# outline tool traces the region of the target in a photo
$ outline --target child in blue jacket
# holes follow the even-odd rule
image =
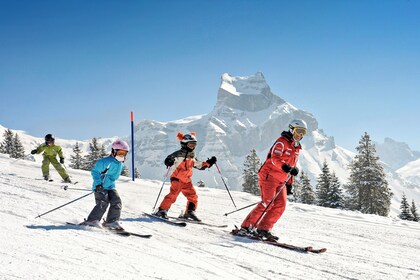
[[[110,156],[101,159],[96,162],[91,172],[93,178],[92,191],[94,191],[96,204],[86,220],[83,224],[91,226],[101,227],[100,221],[105,213],[110,204],[110,207],[105,222],[101,225],[112,229],[123,230],[123,229],[119,223],[121,213],[122,205],[121,199],[116,189],[115,182],[119,177],[123,169],[124,165],[123,163],[129,150],[129,146],[125,141],[117,140],[112,145],[112,151]]]

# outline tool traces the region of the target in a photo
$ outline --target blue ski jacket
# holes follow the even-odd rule
[[[113,156],[108,156],[97,161],[94,166],[91,172],[93,178],[92,191],[95,191],[97,185],[102,184],[103,188],[107,190],[111,190],[116,189],[115,182],[120,176],[124,166],[121,162],[117,161]]]

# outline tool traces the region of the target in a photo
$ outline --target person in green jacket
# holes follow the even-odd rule
[[[38,154],[43,152],[42,171],[43,176],[45,180],[50,181],[49,170],[49,164],[51,163],[57,171],[62,178],[63,178],[64,182],[71,183],[70,178],[66,170],[62,165],[64,162],[64,156],[62,150],[60,146],[54,144],[55,140],[54,136],[51,134],[47,134],[45,137],[45,142],[37,148],[31,151],[31,154]],[[57,159],[58,154],[60,161],[59,163]]]

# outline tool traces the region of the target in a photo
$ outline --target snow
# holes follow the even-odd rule
[[[0,154],[0,194],[1,200],[0,219],[2,223],[0,230],[0,279],[370,279],[420,279],[419,251],[420,247],[420,224],[401,220],[295,203],[289,203],[285,213],[273,230],[283,241],[298,245],[309,245],[328,248],[327,252],[319,255],[295,252],[229,235],[234,224],[239,225],[250,209],[226,216],[222,215],[234,209],[226,190],[198,188],[199,206],[197,213],[205,222],[230,225],[227,229],[213,228],[190,224],[184,229],[148,219],[140,214],[144,211],[150,212],[163,182],[155,180],[139,180],[132,182],[129,178],[121,177],[117,184],[123,203],[121,222],[126,229],[135,232],[153,234],[152,238],[147,240],[135,237],[122,237],[97,229],[80,229],[65,225],[65,221],[78,222],[87,216],[95,203],[92,195],[36,219],[38,215],[88,193],[75,190],[63,190],[61,181],[55,170],[50,171],[55,182],[48,183],[41,180],[40,163],[22,160],[9,159],[7,155]],[[80,183],[71,187],[89,189],[92,181],[89,172],[69,169],[72,178]],[[239,208],[258,201],[258,197],[233,190],[232,195]],[[181,194],[170,210],[170,215],[177,215],[185,206],[186,200]],[[167,183],[159,200],[169,191]]]

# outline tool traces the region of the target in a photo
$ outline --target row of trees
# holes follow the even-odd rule
[[[356,149],[358,153],[350,164],[350,175],[349,182],[342,187],[335,172],[331,172],[326,161],[323,164],[321,174],[318,176],[315,191],[312,186],[310,180],[303,170],[295,180],[293,190],[293,201],[309,204],[313,204],[325,207],[355,210],[369,214],[376,214],[382,216],[387,216],[390,210],[391,200],[393,194],[389,188],[385,173],[379,159],[376,155],[376,150],[369,136],[366,132],[359,141],[359,145]],[[260,191],[258,184],[258,173],[261,163],[255,150],[252,150],[244,162],[244,176],[243,191],[258,195]],[[403,217],[414,220],[418,215],[411,212],[405,210]],[[416,213],[415,205],[413,200],[412,209]],[[403,209],[408,209],[405,205]]]
[[[70,158],[70,167],[74,169],[78,169],[90,171],[93,167],[96,161],[108,155],[108,153],[103,145],[99,145],[97,138],[93,138],[89,144],[89,151],[85,156],[80,149],[79,143],[77,141],[73,149],[73,154]],[[130,175],[129,169],[125,165],[121,175],[129,177]],[[136,167],[134,171],[135,178],[140,178],[140,173]]]
[[[15,158],[17,159],[22,158],[22,160],[25,156],[25,151],[23,146],[17,133],[13,134],[13,133],[10,129],[6,129],[3,135],[3,140],[0,144],[0,153],[9,154],[11,158]]]
[[[403,193],[400,208],[401,212],[399,216],[402,220],[406,220],[419,222],[420,220],[420,218],[417,212],[417,208],[413,199],[412,201],[411,208],[406,197],[405,193]]]

